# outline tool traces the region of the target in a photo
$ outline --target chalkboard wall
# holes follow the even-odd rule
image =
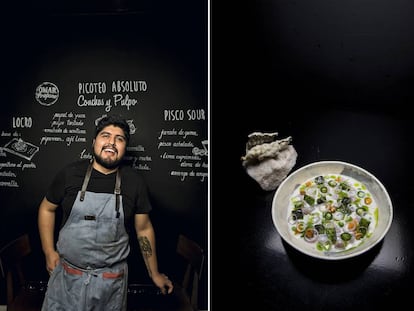
[[[66,11],[25,10],[13,13],[2,28],[3,46],[1,63],[0,168],[0,246],[24,232],[29,232],[34,245],[33,278],[47,278],[37,230],[37,209],[52,178],[62,166],[77,159],[91,158],[94,125],[98,119],[108,114],[122,114],[131,124],[131,139],[127,154],[127,161],[142,173],[148,184],[154,209],[151,215],[157,234],[160,266],[163,271],[174,274],[175,241],[178,233],[183,233],[195,240],[207,251],[208,119],[207,84],[207,14],[205,1],[196,4],[183,2],[175,7],[149,7],[137,10],[100,12],[76,10]],[[146,272],[133,264],[131,279],[141,281]],[[206,309],[206,292],[202,292],[201,307]],[[133,247],[131,255],[136,256],[139,267],[143,263]]]

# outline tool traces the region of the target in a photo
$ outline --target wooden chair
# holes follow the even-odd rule
[[[177,254],[185,260],[186,264],[186,268],[185,273],[181,282],[175,282],[174,286],[174,294],[178,299],[183,307],[179,310],[199,311],[198,306],[199,284],[202,274],[205,257],[203,249],[194,241],[182,234],[179,234],[176,250]]]
[[[42,292],[34,288],[26,281],[23,266],[23,261],[32,251],[29,238],[27,234],[24,234],[6,245],[0,250],[0,263],[1,275],[6,281],[7,311],[37,311],[41,310],[42,301],[44,296]]]

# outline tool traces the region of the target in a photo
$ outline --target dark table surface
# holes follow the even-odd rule
[[[214,181],[220,177],[218,171],[223,172],[222,159],[213,158],[213,185],[212,189],[213,243],[229,245],[230,241],[237,241],[238,266],[227,264],[229,274],[240,281],[225,283],[233,288],[235,298],[242,305],[254,306],[253,310],[370,310],[387,307],[395,308],[396,304],[413,302],[410,290],[414,280],[412,268],[414,243],[413,207],[413,172],[410,152],[414,121],[408,113],[391,109],[362,109],[358,107],[351,108],[319,109],[312,111],[294,111],[285,118],[263,114],[247,114],[238,120],[237,140],[233,139],[234,148],[232,160],[225,162],[229,179],[229,187],[216,187]],[[279,132],[279,137],[293,136],[292,144],[298,152],[297,162],[292,171],[312,162],[324,160],[335,160],[348,162],[364,168],[373,174],[383,183],[392,200],[394,215],[393,222],[385,238],[371,250],[359,256],[337,261],[315,259],[299,252],[283,241],[274,226],[271,215],[272,202],[275,191],[264,191],[241,167],[240,156],[244,154],[247,135],[253,131]],[[226,228],[215,234],[215,217],[224,217],[221,212],[227,215]],[[213,253],[213,268],[229,261],[229,257],[220,252],[220,261]],[[221,294],[214,291],[214,284],[220,285],[213,273],[213,303]],[[220,203],[226,190],[228,198],[224,204]],[[238,230],[234,230],[235,224],[233,219],[237,219]],[[228,195],[231,186],[232,196]]]

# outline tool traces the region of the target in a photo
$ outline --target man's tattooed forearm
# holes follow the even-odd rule
[[[147,237],[143,236],[144,237],[139,237],[138,239],[142,254],[147,258],[152,256],[152,250],[150,242]]]
[[[147,237],[143,236],[144,237],[138,237],[139,244],[144,261],[148,271],[150,277],[152,276],[152,272],[150,267],[149,265],[148,258],[152,256],[152,250],[150,242]]]

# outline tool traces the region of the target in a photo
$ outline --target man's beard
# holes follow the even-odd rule
[[[117,168],[120,164],[122,160],[122,158],[114,160],[108,159],[110,158],[105,159],[103,158],[99,155],[94,152],[94,157],[96,162],[107,169],[112,169]]]

